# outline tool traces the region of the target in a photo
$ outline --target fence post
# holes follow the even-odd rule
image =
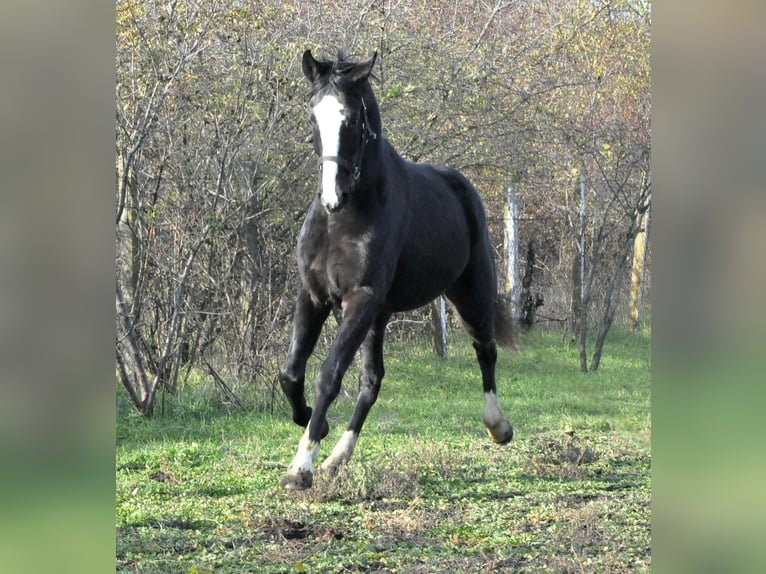
[[[504,238],[506,270],[505,283],[505,292],[509,299],[512,319],[515,325],[519,322],[520,314],[520,291],[518,247],[518,208],[516,186],[511,182],[506,186],[505,195],[505,221]]]

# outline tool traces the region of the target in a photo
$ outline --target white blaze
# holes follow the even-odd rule
[[[344,119],[343,106],[335,96],[327,94],[314,106],[313,111],[319,132],[323,156],[338,156],[340,141],[340,130]],[[334,208],[341,202],[336,193],[336,181],[338,165],[335,161],[323,161],[322,172],[322,184],[321,199],[326,208]]]

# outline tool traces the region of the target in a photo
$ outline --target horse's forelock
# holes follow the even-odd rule
[[[355,82],[349,78],[349,72],[353,71],[357,65],[361,63],[361,59],[352,58],[346,50],[342,49],[338,51],[335,60],[325,62],[331,64],[330,73],[327,77],[323,79],[323,85],[330,84],[334,87],[345,92],[352,91],[355,87]],[[370,77],[378,79],[374,74],[370,74]]]

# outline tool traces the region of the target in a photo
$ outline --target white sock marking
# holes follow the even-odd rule
[[[484,395],[485,399],[484,412],[484,421],[486,426],[491,427],[497,424],[505,418],[500,407],[497,396],[494,392],[489,392]]]
[[[352,456],[358,436],[354,431],[348,430],[343,433],[343,434],[335,446],[330,456],[322,463],[322,468],[327,468],[347,462]]]
[[[296,475],[302,472],[308,472],[313,474],[313,460],[319,450],[319,443],[309,439],[309,432],[307,427],[299,443],[298,450],[293,460],[288,469],[288,474],[292,474]]]

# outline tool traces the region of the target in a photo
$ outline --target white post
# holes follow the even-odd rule
[[[642,254],[641,265],[641,272],[640,277],[638,298],[636,306],[636,327],[638,326],[641,308],[643,300],[645,284],[646,268],[646,252],[648,244],[650,220],[651,200],[651,193],[647,200],[648,205],[644,217]]]
[[[514,322],[518,321],[520,316],[520,290],[518,244],[518,209],[516,189],[514,183],[509,183],[506,188],[505,225],[504,239],[506,255],[506,271],[505,290],[510,299],[511,312]]]
[[[440,324],[442,347],[445,359],[447,354],[446,326],[446,307],[444,295],[439,297],[440,307]]]
[[[586,205],[584,172],[581,168],[580,173],[580,230],[580,304],[582,304],[585,298],[585,225]]]

